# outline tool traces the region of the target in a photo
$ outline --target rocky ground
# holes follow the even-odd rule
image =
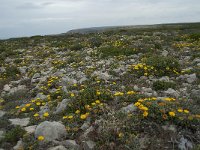
[[[154,28],[140,28],[134,29],[128,28],[112,30],[100,33],[62,35],[58,36],[36,36],[28,38],[23,38],[4,40],[0,41],[0,113],[0,150],[7,150],[12,149],[17,150],[42,150],[46,149],[51,150],[99,150],[116,150],[120,149],[127,150],[153,150],[157,149],[170,150],[174,149],[187,150],[193,149],[196,150],[200,149],[200,28],[200,24],[165,25]]]

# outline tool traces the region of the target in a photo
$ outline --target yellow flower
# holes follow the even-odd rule
[[[34,100],[31,100],[32,104],[33,103],[37,100],[32,99]]]
[[[175,113],[173,112],[169,112],[169,115],[172,117],[176,116],[175,115]]]
[[[30,108],[30,111],[34,110],[34,108]]]
[[[44,136],[38,136],[38,138],[36,138],[40,141],[43,141],[44,140]]]
[[[41,102],[37,102],[36,105],[39,106],[41,105]]]
[[[97,96],[101,94],[100,91],[97,91],[96,94]]]
[[[47,113],[46,111],[43,115],[44,117],[48,117],[49,115],[48,111]]]
[[[93,102],[93,103],[90,104],[93,106],[95,106],[97,104]]]
[[[142,104],[140,102],[136,102],[134,105],[138,107],[139,106]]]
[[[80,113],[80,110],[76,110],[75,113],[78,114]]]
[[[124,135],[121,131],[118,135],[119,138],[122,138]]]
[[[95,102],[96,104],[100,104],[101,103],[100,100],[96,100]]]
[[[148,74],[149,73],[144,73],[144,76],[147,76]]]
[[[26,104],[26,107],[30,107],[32,105],[30,104]]]
[[[34,117],[38,117],[39,115],[40,114],[36,113],[35,112]]]
[[[91,109],[90,105],[85,105],[85,108],[89,110],[91,110]]]
[[[19,106],[14,107],[17,109],[18,109],[21,107]]]
[[[70,96],[73,97],[76,95],[73,93],[71,93]]]
[[[133,91],[129,91],[128,90],[127,95],[132,95],[136,93]]]
[[[87,116],[86,114],[82,114],[80,117],[80,119],[84,120],[85,118],[86,120]]]
[[[68,115],[68,119],[72,119],[73,117],[71,114],[69,117]]]
[[[148,116],[148,112],[146,111],[144,111],[143,114],[144,117],[147,117]]]
[[[113,95],[116,96],[123,96],[125,94],[122,92],[117,92]]]
[[[183,109],[178,108],[180,109],[176,110],[179,112],[183,112]]]
[[[148,110],[148,108],[144,106],[140,108],[141,110],[146,111]]]
[[[22,108],[21,110],[22,112],[26,111],[26,108]]]
[[[67,116],[63,116],[63,119],[67,119],[69,117]]]
[[[184,113],[189,113],[189,110],[186,110],[185,108]]]

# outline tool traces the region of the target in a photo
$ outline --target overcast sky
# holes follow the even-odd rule
[[[0,0],[0,38],[6,38],[22,36],[40,35],[49,34],[53,34],[62,33],[66,32],[71,29],[88,27],[101,26],[131,25],[148,24],[166,23],[181,22],[200,22],[200,0]]]

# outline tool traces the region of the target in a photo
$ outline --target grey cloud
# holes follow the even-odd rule
[[[1,14],[0,19],[0,38],[5,38],[15,36],[27,36],[37,34],[45,34],[60,33],[65,32],[73,28],[78,28],[94,26],[121,25],[149,24],[163,23],[178,22],[196,22],[200,21],[200,10],[199,8],[200,4],[200,0],[169,0],[167,1],[155,0],[90,0],[1,0],[0,11]]]

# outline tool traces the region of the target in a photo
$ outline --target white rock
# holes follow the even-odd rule
[[[13,147],[14,150],[23,150],[24,149],[23,142],[21,140],[17,142],[16,146]]]
[[[180,139],[180,143],[178,144],[178,148],[181,150],[192,150],[193,148],[193,147],[192,143],[183,137]]]
[[[20,119],[21,118],[16,118],[14,119],[9,119],[10,122],[11,120],[11,124],[16,125],[20,125],[18,126],[24,127],[28,125],[30,121],[30,118],[26,118]]]
[[[60,145],[59,146],[48,148],[48,150],[69,150],[64,147],[65,146]]]
[[[192,83],[196,81],[197,79],[195,72],[194,74],[192,74],[188,75],[187,80],[188,83]]]
[[[169,82],[170,80],[168,76],[164,76],[160,78],[159,81]]]
[[[82,145],[83,143],[83,149],[86,150],[94,150],[94,149],[96,145],[96,143],[92,141],[83,141]]]
[[[4,138],[4,134],[5,134],[3,130],[2,132],[0,129],[0,140]]]
[[[179,93],[173,89],[171,88],[170,88],[166,91],[163,92],[166,94],[177,98],[178,96],[179,98]]]
[[[137,108],[138,107],[134,106],[134,104],[131,104],[127,106],[122,108],[121,109],[120,111],[125,113],[129,113],[133,112],[137,110]]]
[[[161,55],[166,57],[167,56],[169,52],[165,50],[161,53],[163,54]]]
[[[62,102],[60,102],[57,106],[55,113],[56,114],[58,114],[65,110],[67,106],[71,100],[69,99],[63,99]]]
[[[0,118],[4,116],[6,113],[5,111],[0,110]]]
[[[75,140],[67,140],[62,142],[64,146],[71,150],[78,150],[80,146],[77,144]]]
[[[135,90],[133,91],[138,91],[136,92],[140,91],[140,90],[137,85],[134,85],[133,89]]]
[[[35,137],[37,138],[39,136],[43,136],[45,137],[44,141],[52,141],[56,139],[58,139],[58,140],[66,136],[67,133],[64,125],[59,122],[55,122],[55,121],[53,122],[45,121],[41,123],[37,126],[35,133]]]
[[[7,83],[6,86],[5,84],[3,90],[7,92],[9,92],[11,88],[10,87]]]
[[[35,125],[31,126],[25,127],[25,131],[27,131],[27,133],[32,134],[30,133],[34,133],[37,126],[38,125]]]

